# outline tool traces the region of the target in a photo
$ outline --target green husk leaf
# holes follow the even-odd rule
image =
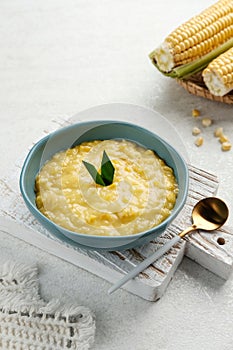
[[[109,185],[113,183],[114,174],[115,170],[113,165],[108,156],[106,152],[104,150],[101,166],[101,176],[104,181],[106,185]]]
[[[233,38],[232,38],[226,42],[215,49],[213,50],[209,53],[194,61],[174,68],[169,72],[164,72],[158,67],[157,63],[154,58],[154,50],[149,56],[152,61],[152,62],[160,72],[166,76],[173,78],[182,79],[184,79],[201,71],[214,59],[232,47],[233,47]]]
[[[104,150],[101,165],[101,174],[99,174],[99,173],[93,165],[85,161],[82,161],[91,176],[97,185],[98,184],[104,186],[108,186],[112,184],[113,182],[114,175],[115,169],[106,152]]]

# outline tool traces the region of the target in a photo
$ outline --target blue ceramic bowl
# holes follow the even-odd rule
[[[186,200],[188,189],[188,171],[186,163],[175,149],[157,135],[143,128],[129,123],[114,121],[101,120],[101,121],[82,122],[66,127],[54,132],[40,140],[30,151],[25,161],[21,172],[20,181],[20,189],[25,202],[28,208],[37,220],[48,230],[54,235],[67,241],[71,240],[84,249],[107,250],[120,250],[138,246],[152,240],[163,233],[166,228],[174,219],[182,209]],[[76,233],[63,228],[50,220],[41,213],[37,208],[35,202],[35,191],[34,193],[35,178],[43,164],[56,153],[86,141],[98,140],[117,139],[128,139],[156,152],[174,171],[179,187],[179,191],[175,206],[169,217],[157,226],[149,230],[136,234],[124,236],[101,236],[82,234],[82,232]]]

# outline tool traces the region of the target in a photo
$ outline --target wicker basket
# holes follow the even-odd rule
[[[187,80],[183,80],[177,79],[177,82],[186,89],[189,93],[206,98],[212,100],[225,103],[228,104],[233,104],[233,90],[229,93],[226,95],[222,97],[218,96],[215,96],[209,92],[203,81],[201,74],[200,73],[193,76],[191,77]]]

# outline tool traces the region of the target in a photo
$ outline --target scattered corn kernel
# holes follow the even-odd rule
[[[197,127],[193,127],[192,131],[192,135],[196,136],[197,135],[201,133],[201,130]]]
[[[214,136],[218,138],[219,142],[222,144],[221,147],[222,151],[230,151],[232,146],[227,136],[223,133],[223,128],[221,127],[217,127],[214,132]],[[213,122],[211,118],[207,117],[205,118],[203,118],[201,122],[204,127],[208,127],[208,126],[212,125]],[[202,146],[204,141],[203,137],[199,136],[195,141],[195,145],[198,147]],[[200,134],[201,132],[200,128],[194,126],[192,130],[192,135],[196,136]],[[193,117],[194,116],[198,116],[200,115],[199,111],[194,109],[192,112]],[[197,111],[197,115],[196,113]]]
[[[214,134],[215,137],[221,137],[219,136],[223,135],[223,128],[221,127],[219,127],[215,129]]]
[[[204,140],[203,137],[198,137],[195,142],[195,145],[199,147],[203,144]]]
[[[221,147],[222,151],[229,151],[231,148],[231,143],[229,142],[223,142]]]
[[[193,109],[192,111],[192,115],[193,117],[197,117],[200,116],[200,111],[196,109]]]
[[[229,140],[227,136],[223,134],[219,136],[219,142],[223,144],[223,143],[228,142],[229,142]]]
[[[204,127],[208,127],[212,124],[212,120],[209,118],[203,118],[202,120],[202,124]]]

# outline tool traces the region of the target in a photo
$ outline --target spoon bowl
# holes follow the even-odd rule
[[[223,225],[226,221],[228,217],[229,213],[228,209],[226,205],[221,199],[214,197],[210,197],[202,200],[197,203],[194,208],[192,214],[193,221],[196,226],[200,229],[207,230],[213,230],[217,229]]]
[[[216,197],[209,197],[201,200],[194,206],[192,213],[192,218],[193,224],[180,233],[179,237],[183,238],[186,234],[192,231],[200,229],[200,230],[211,231],[215,230],[221,227],[226,221],[229,215],[229,211],[227,205],[220,199]]]

